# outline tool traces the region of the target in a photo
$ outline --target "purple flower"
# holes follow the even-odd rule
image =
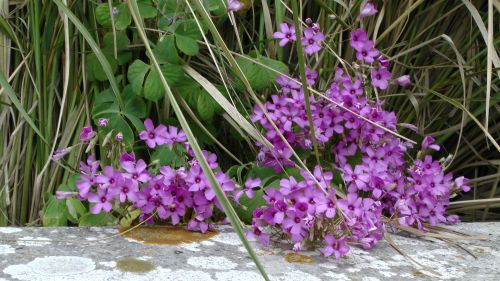
[[[376,57],[380,54],[378,50],[374,48],[373,43],[372,41],[368,40],[357,50],[356,55],[357,60],[363,61],[370,64],[374,62]]]
[[[282,224],[284,229],[292,235],[292,239],[295,243],[299,241],[303,238],[301,236],[306,228],[305,223],[303,219],[304,217],[299,214],[301,213],[298,213],[293,210],[288,210],[286,213],[286,218],[284,219]]]
[[[257,239],[255,238],[259,239],[260,243],[265,246],[268,246],[269,242],[269,237],[261,228],[257,226],[253,226],[251,231],[248,231],[246,234],[247,239],[252,240]]]
[[[391,77],[391,73],[385,68],[381,68],[377,69],[372,69],[371,72],[371,79],[372,79],[371,83],[373,86],[383,90],[387,89],[388,85],[388,81]]]
[[[277,190],[271,187],[267,187],[269,188],[266,188],[264,193],[265,193],[263,197],[266,201],[268,204],[272,205],[276,202],[283,199],[283,195]]]
[[[191,168],[187,174],[186,178],[185,180],[189,187],[189,191],[203,191],[207,188],[209,187],[208,181],[205,177],[201,168],[199,165],[198,165],[191,167]]]
[[[327,257],[333,255],[331,254],[335,255],[336,259],[340,259],[342,257],[348,252],[349,252],[349,247],[346,245],[345,240],[347,238],[343,237],[339,238],[340,239],[335,238],[332,234],[327,234],[324,238],[326,244],[327,244],[322,250],[323,254]]]
[[[125,152],[121,154],[120,159],[119,158],[120,163],[128,161],[132,161],[135,162],[135,156],[134,152],[130,152],[130,153]]]
[[[163,125],[159,125],[159,126],[155,128],[153,124],[151,119],[147,118],[149,119],[144,120],[145,130],[140,132],[139,136],[141,140],[144,140],[149,148],[154,148],[158,145],[166,144],[167,140],[167,128]]]
[[[98,121],[98,126],[103,127],[107,126],[109,121],[108,119],[104,118],[99,118]]]
[[[360,51],[366,44],[369,41],[366,33],[363,29],[359,28],[358,29],[350,33],[350,46],[356,50],[356,51]]]
[[[446,217],[446,222],[444,223],[449,224],[456,224],[460,222],[460,219],[458,215],[450,215]]]
[[[123,141],[123,134],[120,132],[118,132],[115,137],[115,139],[118,143],[119,142]]]
[[[349,190],[350,192],[354,192],[357,190],[363,190],[367,191],[365,189],[370,178],[369,174],[365,173],[365,169],[364,166],[360,165],[356,165],[354,170],[352,169],[350,165],[345,165],[343,169],[343,178],[348,184]]]
[[[97,176],[95,181],[100,184],[102,188],[107,188],[109,187],[114,188],[118,182],[118,181],[122,179],[122,175],[119,171],[115,170],[110,166],[105,166],[103,169],[103,174]]]
[[[180,218],[185,214],[186,210],[184,205],[183,204],[173,203],[166,209],[166,217],[170,217],[172,225],[175,225],[179,223],[180,222]]]
[[[315,33],[312,29],[309,28],[304,30],[304,35],[301,42],[304,47],[305,47],[304,52],[309,55],[311,55],[320,51],[321,49],[321,45],[322,41],[324,41],[325,37],[323,33],[319,32]]]
[[[240,190],[237,192],[236,192],[234,196],[236,201],[239,201],[239,199],[244,193],[249,198],[253,198],[254,195],[253,190],[255,188],[259,187],[261,183],[261,182],[260,178],[251,178],[251,177],[247,179],[245,183],[245,188]]]
[[[411,84],[410,78],[409,75],[404,75],[397,78],[393,81],[394,83],[400,86],[405,87]]]
[[[280,32],[275,32],[272,36],[276,39],[281,39],[279,43],[279,46],[284,47],[288,42],[292,41],[296,41],[295,29],[294,25],[289,25],[286,23],[281,23],[279,24],[280,28]]]
[[[300,84],[298,83],[293,79],[285,75],[279,75],[278,77],[277,75],[276,81],[281,87],[280,92],[285,94],[289,93],[293,91],[299,91],[301,88]],[[253,120],[254,122],[259,120]]]
[[[165,144],[167,144],[171,150],[173,146],[173,145],[177,143],[182,143],[186,142],[187,139],[185,134],[183,130],[178,128],[174,126],[169,126],[168,129],[166,136]]]
[[[313,86],[315,84],[316,80],[318,77],[318,72],[310,69],[306,67],[305,69],[306,75],[307,84],[310,86]]]
[[[292,175],[290,178],[286,179],[281,179],[280,182],[280,193],[286,196],[290,195],[290,194],[299,190],[299,186],[297,181],[296,180]]]
[[[111,14],[115,17],[119,14],[119,10],[115,7],[113,7],[111,12],[113,13]]]
[[[348,193],[347,198],[345,199],[341,199],[337,201],[337,206],[342,209],[343,213],[348,216],[352,218],[355,217],[360,217],[363,213],[362,198],[360,197],[355,193]]]
[[[135,202],[137,199],[137,193],[139,190],[138,186],[138,182],[130,179],[124,178],[120,178],[119,181],[116,186],[117,190],[118,193],[119,191],[119,200],[122,204],[127,199],[131,202]]]
[[[334,190],[333,190],[329,192],[329,196],[323,200],[319,203],[316,209],[316,212],[320,214],[324,214],[326,218],[332,218],[335,216],[336,212],[336,206],[334,202],[335,194]]]
[[[459,190],[461,189],[462,191],[466,192],[470,191],[471,187],[466,184],[470,181],[470,180],[462,176],[457,178],[456,178],[454,182],[455,186],[456,189]]]
[[[440,150],[440,146],[436,144],[434,144],[435,139],[433,137],[429,136],[425,136],[422,142],[422,150],[424,151],[428,148],[432,149],[436,151],[438,151]]]
[[[244,4],[236,0],[228,0],[227,12],[228,11],[235,12],[243,8],[244,6]]]
[[[283,221],[287,209],[287,205],[285,202],[281,201],[277,201],[275,204],[265,210],[263,216],[264,220],[270,225],[281,224]]]
[[[57,198],[55,199],[61,200],[70,198],[78,194],[76,192],[66,191],[56,191],[55,197]]]
[[[112,209],[112,205],[110,201],[113,200],[116,195],[115,191],[112,189],[97,188],[97,194],[93,193],[89,193],[88,196],[88,201],[95,204],[90,208],[90,212],[93,214],[97,214],[101,212],[101,210],[108,212]]]
[[[57,161],[61,159],[70,152],[71,148],[58,148],[53,154],[51,159],[54,161]]]
[[[370,2],[369,1],[364,3],[360,6],[360,14],[358,15],[358,19],[361,19],[365,17],[371,16],[377,13],[378,11],[374,5]]]
[[[218,182],[222,190],[225,192],[233,191],[235,188],[235,183],[224,173],[220,171],[218,171],[215,175]],[[209,188],[205,190],[205,195],[208,200],[213,200],[216,196],[214,191],[212,187],[209,187]]]
[[[83,141],[87,141],[93,138],[95,134],[91,126],[86,126],[82,128],[80,132],[80,140]]]
[[[121,162],[121,167],[129,173],[123,174],[124,177],[130,178],[134,180],[142,182],[146,182],[150,180],[150,178],[151,178],[147,169],[147,165],[144,160],[140,159],[136,162],[132,161],[127,161]]]
[[[196,218],[189,221],[187,226],[189,230],[195,231],[199,231],[203,233],[207,232],[209,228],[209,224],[205,222],[202,220],[197,220]]]

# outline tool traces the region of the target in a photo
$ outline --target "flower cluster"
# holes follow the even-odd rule
[[[311,19],[308,18],[306,21],[307,27],[303,31],[301,43],[304,49],[305,54],[310,55],[314,54],[320,51],[322,42],[326,39],[323,33],[319,31],[320,27],[318,23],[313,23]],[[280,23],[280,31],[273,34],[273,38],[280,39],[279,46],[283,47],[290,42],[293,42],[297,40],[295,29],[295,27],[286,23]]]
[[[264,190],[267,204],[254,212],[250,236],[257,237],[266,244],[269,240],[265,226],[277,229],[288,236],[295,244],[294,249],[299,250],[307,243],[314,243],[322,240],[324,244],[323,253],[327,256],[334,255],[338,258],[344,255],[349,249],[346,243],[356,244],[368,249],[381,239],[388,223],[416,227],[425,231],[427,225],[433,226],[439,223],[451,223],[457,220],[456,216],[445,217],[444,213],[452,193],[470,190],[464,177],[453,179],[452,173],[445,173],[441,162],[426,154],[429,149],[440,150],[431,137],[425,137],[420,148],[415,148],[413,144],[396,136],[397,118],[395,113],[383,109],[383,102],[373,98],[377,90],[386,90],[391,83],[405,87],[411,83],[407,75],[392,80],[388,61],[376,48],[364,30],[360,28],[350,33],[349,45],[356,51],[357,67],[351,70],[337,68],[330,87],[323,94],[309,98],[313,129],[310,128],[303,88],[298,79],[280,75],[276,80],[280,90],[264,106],[270,120],[258,106],[254,108],[251,120],[259,123],[265,129],[265,136],[274,147],[269,148],[260,144],[261,149],[257,158],[262,165],[273,168],[278,172],[295,165],[291,151],[283,140],[282,135],[294,149],[311,150],[313,142],[312,131],[324,159],[325,166],[334,167],[331,172],[316,165],[313,176],[305,171],[301,171],[301,178],[290,177],[281,180],[279,189],[269,188]],[[275,33],[275,38],[281,39],[280,47],[294,40],[294,29],[283,22],[280,26],[281,32]],[[359,18],[375,14],[377,9],[368,1],[362,5]],[[307,85],[314,87],[319,74],[307,68]],[[304,38],[312,38],[312,34],[322,34],[311,27]],[[340,174],[341,181],[333,183],[332,171]],[[407,155],[412,150],[418,151],[416,159],[409,159]],[[319,52],[320,44],[312,52],[305,49],[306,54]],[[277,127],[277,131],[270,121]]]
[[[136,159],[134,153],[123,153],[120,158],[118,168],[107,165],[103,166],[91,156],[84,162],[80,163],[80,178],[76,184],[80,200],[86,200],[91,203],[90,212],[96,214],[102,212],[109,212],[117,205],[131,206],[141,210],[140,219],[152,223],[155,219],[168,220],[173,226],[182,221],[186,221],[189,229],[204,232],[208,230],[215,208],[222,210],[213,190],[210,186],[186,139],[184,132],[172,126],[167,127],[163,125],[154,126],[151,120],[147,119],[144,123],[146,129],[140,133],[140,137],[150,149],[160,145],[166,145],[177,153],[184,162],[180,167],[164,166],[155,169],[153,164],[148,164],[142,159]],[[235,188],[235,183],[224,173],[219,169],[216,155],[203,150],[204,155],[224,192],[232,192]]]

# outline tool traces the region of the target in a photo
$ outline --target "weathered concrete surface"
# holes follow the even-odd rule
[[[220,228],[220,233],[204,241],[171,246],[144,244],[128,240],[120,236],[112,236],[118,232],[115,228],[0,228],[0,281],[9,280],[28,280],[32,281],[47,280],[121,280],[186,280],[190,281],[205,280],[257,281],[262,279],[235,234],[227,227]],[[317,251],[303,253],[314,259],[314,263],[289,263],[284,258],[289,250],[256,247],[260,258],[273,280],[284,280],[288,281],[301,280],[313,281],[320,280],[363,280],[367,281],[384,280],[500,280],[500,223],[465,223],[451,228],[470,234],[476,234],[489,237],[489,241],[458,241],[460,245],[475,255],[477,259],[463,249],[435,239],[418,239],[392,235],[393,239],[405,253],[422,264],[431,268],[440,275],[434,275],[415,265],[392,249],[387,242],[381,242],[369,253],[355,247],[346,258],[339,260],[322,258]]]

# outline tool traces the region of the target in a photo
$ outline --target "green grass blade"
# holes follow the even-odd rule
[[[6,93],[11,102],[16,108],[25,120],[30,126],[33,130],[40,138],[45,144],[48,144],[47,140],[45,139],[33,120],[31,118],[22,105],[14,91],[8,82],[3,72],[0,72],[0,87],[1,85],[4,89],[5,94]]]
[[[140,15],[136,0],[128,0],[127,2],[139,34],[151,59],[153,65],[159,76],[167,96],[183,130],[184,130],[188,140],[202,169],[231,223],[250,256],[265,279],[269,280],[264,268],[257,257],[246,237],[240,221],[234,209],[225,195],[216,178],[213,172],[210,168],[194,135],[190,128],[188,123],[167,82],[153,53],[144,29],[143,22]]]

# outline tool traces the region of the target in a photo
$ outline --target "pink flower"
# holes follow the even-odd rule
[[[98,124],[100,127],[104,127],[108,125],[109,120],[105,118],[99,118],[98,123]]]
[[[410,75],[404,75],[397,78],[393,81],[394,83],[400,86],[405,87],[411,84],[411,82],[409,76]]]
[[[91,126],[86,126],[82,128],[80,132],[80,140],[83,141],[87,141],[93,138],[95,134]]]
[[[371,83],[373,86],[383,90],[387,89],[388,85],[388,81],[391,77],[391,73],[385,68],[381,68],[377,69],[372,69],[371,72],[371,79],[372,79]]]
[[[228,4],[227,11],[230,11],[235,12],[243,8],[244,6],[244,4],[236,0],[228,0]]]
[[[279,46],[284,47],[288,42],[292,41],[296,41],[295,28],[293,25],[289,25],[286,23],[280,23],[280,32],[275,32],[272,36],[276,39],[281,39],[279,43]]]
[[[59,148],[61,149],[57,149],[52,156],[52,160],[55,161],[57,161],[61,159],[70,152],[70,148]]]
[[[438,151],[440,150],[440,146],[436,144],[434,144],[435,139],[433,137],[429,136],[425,136],[422,142],[422,150],[426,150],[428,148],[432,149],[436,151]]]
[[[181,143],[186,142],[187,138],[183,130],[178,128],[174,126],[169,126],[168,128],[168,132],[166,133],[166,137],[165,144],[167,144],[168,145],[171,150],[173,146],[173,145],[177,143]]]
[[[332,255],[333,254],[335,255],[336,259],[340,259],[343,256],[349,251],[349,247],[346,245],[345,241],[345,237],[343,237],[339,239],[335,238],[332,234],[327,234],[324,238],[325,241],[327,245],[322,249],[323,254],[327,257]]]
[[[466,192],[470,191],[471,187],[466,184],[470,181],[470,180],[462,176],[457,178],[456,178],[454,182],[455,183],[455,187],[456,189],[460,189],[465,192]]]
[[[360,19],[366,17],[371,16],[377,13],[378,11],[374,5],[370,2],[369,1],[364,3],[360,6],[360,14],[358,15],[358,19]]]
[[[123,134],[120,132],[118,132],[115,137],[115,139],[118,143],[119,142],[123,141]]]
[[[351,47],[358,51],[359,51],[363,48],[367,41],[369,41],[366,33],[363,29],[359,28],[354,31],[350,33],[350,40],[349,42]]]
[[[88,201],[95,204],[90,208],[90,212],[93,214],[97,214],[101,212],[101,210],[108,212],[112,209],[112,205],[110,201],[116,196],[116,194],[113,189],[108,189],[98,188],[97,193],[97,194],[93,193],[89,193],[88,196]]]
[[[379,54],[379,51],[373,47],[373,43],[371,40],[367,40],[360,48],[356,53],[356,56],[357,60],[364,61],[367,63],[373,63],[375,59]]]
[[[140,132],[139,136],[141,140],[144,140],[149,148],[154,148],[158,145],[166,144],[167,140],[167,128],[163,125],[159,125],[159,126],[155,128],[153,124],[151,119],[147,118],[144,122],[144,123],[146,130]]]
[[[301,42],[304,47],[305,47],[304,52],[309,55],[311,55],[320,51],[321,49],[321,45],[322,41],[324,41],[325,37],[323,33],[319,32],[314,33],[316,32],[310,28],[304,30],[304,35]]]
[[[252,240],[256,238],[260,241],[262,245],[267,246],[269,243],[269,236],[264,232],[263,232],[262,228],[255,226],[254,225],[253,229],[246,234],[247,239]]]

